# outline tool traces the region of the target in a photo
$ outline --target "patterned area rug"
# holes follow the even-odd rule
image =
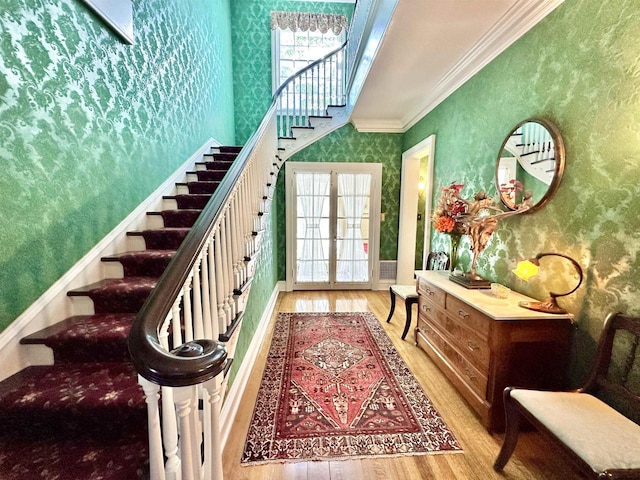
[[[388,456],[461,452],[457,441],[409,370],[375,316],[367,313],[280,313],[277,319],[275,331],[249,429],[242,458],[243,464],[283,461],[330,460],[372,456]]]

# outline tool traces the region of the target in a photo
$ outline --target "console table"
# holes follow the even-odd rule
[[[571,316],[540,313],[519,307],[517,301],[533,299],[512,291],[506,300],[497,298],[488,290],[469,290],[449,280],[447,271],[416,271],[419,302],[419,314],[415,332],[416,342],[439,367],[479,416],[481,421],[490,432],[504,431],[503,389],[509,385],[540,389],[566,389],[566,376],[572,320]]]

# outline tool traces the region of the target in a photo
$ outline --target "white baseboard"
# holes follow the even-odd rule
[[[224,401],[221,413],[221,439],[223,451],[229,436],[242,398],[258,355],[265,339],[272,315],[276,305],[276,301],[283,282],[278,282],[275,287],[250,343],[241,365],[225,400]]]
[[[70,290],[101,280],[103,275],[102,257],[127,250],[127,231],[139,229],[146,224],[146,212],[161,208],[163,195],[171,194],[175,188],[175,183],[183,180],[187,171],[194,169],[196,161],[201,161],[203,153],[209,153],[211,147],[219,146],[220,142],[210,139],[185,162],[176,171],[130,214],[58,280],[0,334],[0,381],[5,378],[31,365],[50,364],[53,359],[42,352],[43,346],[20,345],[18,341],[25,336],[57,323],[74,314],[72,304],[66,294]]]

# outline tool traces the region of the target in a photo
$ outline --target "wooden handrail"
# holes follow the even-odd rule
[[[214,226],[220,218],[224,206],[227,202],[258,141],[266,130],[270,114],[275,108],[275,100],[258,129],[243,148],[189,232],[161,277],[133,321],[128,340],[130,357],[138,373],[148,380],[163,386],[183,386],[203,383],[220,373],[224,368],[225,353],[223,344],[210,340],[206,341],[208,346],[201,354],[188,357],[166,351],[162,346],[159,337],[159,327],[172,309],[173,305],[205,245]]]

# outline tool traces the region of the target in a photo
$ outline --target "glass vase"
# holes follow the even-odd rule
[[[458,263],[458,250],[460,243],[462,235],[460,234],[450,234],[450,251],[449,255],[450,263],[450,270],[452,273],[456,270]]]

